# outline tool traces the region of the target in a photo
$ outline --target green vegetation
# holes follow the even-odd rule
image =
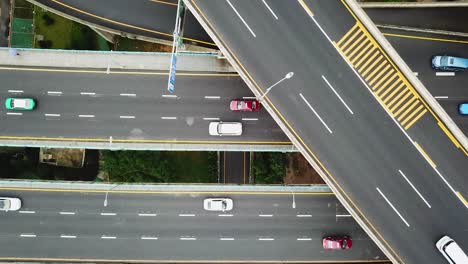
[[[64,18],[53,13],[46,11],[36,6],[34,8],[35,32],[36,36],[42,36],[44,39],[36,38],[36,47],[44,48],[59,49],[86,50],[109,50],[110,48],[108,44],[103,44],[102,36],[100,36],[89,27]],[[105,39],[103,43],[107,43]]]
[[[209,183],[216,182],[216,152],[171,152],[149,151],[102,151],[102,164],[101,169],[107,173],[111,181],[118,182],[147,182],[170,183]]]
[[[286,173],[286,154],[282,153],[272,152],[260,152],[255,154],[254,163],[254,167],[255,183],[260,184],[283,184],[283,179]]]

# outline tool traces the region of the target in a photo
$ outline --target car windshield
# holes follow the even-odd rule
[[[242,101],[238,101],[237,105],[238,109],[242,108],[243,102]]]
[[[443,66],[447,66],[448,64],[449,57],[445,56],[442,56],[440,61],[440,65]]]
[[[221,204],[222,204],[222,208],[225,209],[227,208],[227,204],[225,200],[223,200]]]
[[[347,243],[346,239],[345,239],[343,240],[342,241],[342,248],[345,249],[346,249]]]
[[[0,200],[0,208],[4,208],[3,209],[9,208],[9,204],[10,204],[8,200]]]
[[[252,109],[256,109],[256,103],[254,100],[252,103]]]

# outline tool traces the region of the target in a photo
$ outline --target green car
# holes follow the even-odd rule
[[[33,110],[35,106],[35,102],[33,99],[29,98],[7,98],[5,102],[5,107],[10,110]]]

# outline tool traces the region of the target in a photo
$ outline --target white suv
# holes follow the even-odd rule
[[[221,121],[217,122],[211,122],[209,125],[209,134],[215,136],[238,136],[242,135],[242,123],[238,122],[224,122]]]

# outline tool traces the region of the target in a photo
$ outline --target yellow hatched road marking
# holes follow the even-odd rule
[[[379,80],[382,75],[386,73],[391,69],[391,65],[389,64],[383,69],[373,78],[372,79],[369,83],[370,86],[374,86],[373,85],[377,80]],[[371,78],[371,76],[368,77]]]
[[[397,120],[400,121],[406,116],[407,116],[409,112],[415,108],[418,103],[420,103],[419,100],[416,99],[416,97],[414,97],[408,102],[415,101],[409,106],[406,105],[401,108],[404,109],[406,108],[404,107],[408,107],[406,109],[402,114],[398,116]]]
[[[371,69],[372,71],[373,67],[383,59],[382,55],[379,55],[379,56],[372,64],[367,67],[367,68],[361,75],[363,78]],[[387,61],[383,60],[384,63],[387,63],[385,62]]]
[[[381,72],[382,68],[389,65],[387,61],[385,60],[382,61],[382,62],[375,67],[369,75],[365,78],[367,80],[365,81],[370,81],[375,74]]]
[[[399,110],[396,110],[394,114],[395,116],[399,116],[400,113],[407,108],[409,104],[413,102],[416,98],[416,97],[412,96],[414,97],[409,98],[409,100],[404,100],[407,98],[403,98],[405,99],[399,101],[399,104],[396,105],[400,105],[402,106],[397,109]],[[404,104],[401,103],[405,102],[404,103]]]
[[[360,71],[365,68],[369,63],[373,61],[374,58],[378,55],[379,55],[379,51],[377,50],[376,49],[374,45],[373,48],[368,54],[358,61],[358,62],[355,67],[358,68],[358,72],[362,72]],[[374,54],[367,60],[365,60],[370,54]],[[359,66],[360,64],[364,62],[365,61],[366,63],[360,67]]]
[[[401,82],[401,84],[394,90],[393,91],[390,95],[383,100],[384,105],[385,104],[392,98],[394,98],[392,97],[406,85],[399,79],[396,83]],[[382,96],[381,98],[385,97],[384,96],[384,94],[389,93],[387,92],[391,90],[392,89],[388,89]]]
[[[386,81],[382,86],[382,87],[386,87],[390,82],[390,81],[394,79],[396,75],[394,70],[392,69],[390,69],[387,73],[386,75],[382,76],[378,82],[374,85],[376,88],[380,87],[381,84],[385,81]]]
[[[397,103],[390,108],[391,112],[393,113],[396,108],[406,101],[406,99],[412,95],[412,93],[408,90],[407,90],[408,92],[404,97],[400,99]]]
[[[368,42],[368,45],[367,45],[351,60],[351,64],[355,65],[354,64],[358,58],[359,58],[366,52],[365,56],[362,58],[364,58],[370,55],[372,50],[376,48],[374,47],[373,47],[371,42]]]
[[[407,125],[403,128],[406,130],[409,129],[412,125],[424,115],[427,111],[426,109],[422,109],[424,110],[417,116]]]
[[[393,100],[389,102],[388,106],[390,107],[392,114],[393,112],[393,107],[391,107],[393,104],[398,103],[395,105],[397,105],[401,104],[404,100],[406,98],[411,95],[411,92],[408,90],[406,89],[404,90],[396,96]],[[402,100],[399,99],[403,96]]]
[[[361,50],[362,53],[362,48],[364,45],[365,44],[371,44],[371,42],[366,39],[362,41],[361,44],[354,49],[353,52],[352,52],[347,56],[350,58],[354,56],[352,55],[354,55],[359,51]]]
[[[399,80],[396,75],[393,75],[389,77],[387,81],[383,84],[381,86],[376,92],[377,96],[378,95],[383,91],[385,90],[386,91],[385,94],[389,92],[396,84],[397,86],[397,84]],[[392,85],[389,87],[390,83]]]
[[[363,33],[359,30],[358,30],[352,34],[346,41],[346,42],[341,45],[340,48],[344,51],[347,45],[348,46],[359,34]]]
[[[343,52],[345,53],[346,56],[347,54],[348,53],[353,50],[353,49],[357,44],[361,43],[362,39],[366,38],[364,34],[361,34],[360,37],[353,41],[353,43],[347,48],[343,47],[342,49],[347,51]]]
[[[414,116],[422,110],[425,107],[421,104],[420,104],[417,109],[416,109],[401,122],[402,127],[403,126],[409,121],[410,121],[413,116]]]
[[[413,143],[416,145],[416,146],[420,151],[423,155],[433,168],[436,168],[436,165],[435,164],[429,156],[420,145],[416,142]]]
[[[358,24],[357,23],[343,36],[337,43],[338,46],[341,46],[341,43],[358,27]]]
[[[466,206],[468,206],[468,202],[463,196],[460,192],[457,191],[456,194],[459,198],[465,205]]]

